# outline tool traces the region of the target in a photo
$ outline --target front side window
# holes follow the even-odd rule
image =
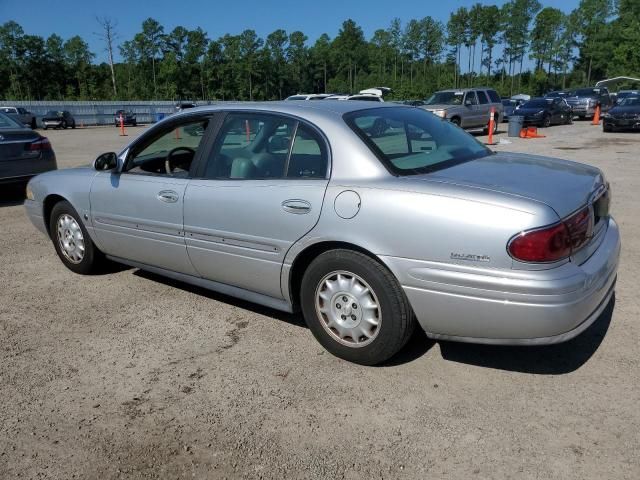
[[[325,178],[327,167],[327,156],[324,144],[312,128],[293,119],[277,115],[254,113],[230,113],[225,120],[206,166],[204,177],[212,179],[248,180],[294,178]]]
[[[465,97],[465,104],[469,103],[469,101],[471,105],[478,105],[478,101],[476,95],[476,93],[472,91],[469,92],[468,91]]]
[[[427,105],[461,105],[464,94],[464,92],[460,91],[444,91],[442,92],[437,92],[430,97],[425,103]]]
[[[390,171],[398,175],[407,175],[427,173],[470,160],[486,156],[492,153],[473,137],[447,121],[439,118],[421,109],[396,107],[362,110],[349,113],[344,116],[346,122],[386,166]]]
[[[166,175],[178,177],[187,177],[192,162],[201,143],[208,124],[208,119],[200,119],[174,126],[169,129],[163,129],[142,142],[135,145],[127,160],[125,171],[132,173],[145,174]]]

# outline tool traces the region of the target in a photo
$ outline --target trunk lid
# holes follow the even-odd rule
[[[37,132],[24,128],[26,129],[0,129],[0,162],[14,160],[24,157],[30,157],[38,156],[38,152],[34,153],[27,150],[27,145],[41,137]]]
[[[490,155],[425,175],[424,180],[446,183],[487,190],[534,200],[549,205],[562,219],[588,203],[593,194],[605,182],[602,173],[597,168],[574,162],[532,155],[505,152]]]

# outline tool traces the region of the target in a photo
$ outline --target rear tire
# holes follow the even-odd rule
[[[325,252],[313,260],[306,270],[302,280],[301,295],[301,305],[305,320],[314,336],[324,348],[337,357],[363,365],[374,365],[386,361],[402,349],[412,334],[416,323],[409,303],[401,287],[391,272],[378,262],[366,255],[351,250],[338,249]]]
[[[85,275],[97,272],[104,261],[104,257],[92,241],[80,217],[71,204],[66,201],[60,201],[53,207],[49,221],[49,227],[50,235],[57,253],[62,262],[67,268],[76,273]]]

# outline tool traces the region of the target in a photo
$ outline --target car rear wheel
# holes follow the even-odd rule
[[[61,201],[53,207],[49,221],[50,233],[56,251],[64,265],[75,273],[84,274],[95,273],[103,261],[103,256],[91,240],[78,214],[72,206],[67,201]]]
[[[331,353],[345,360],[364,365],[374,365],[388,360],[406,344],[415,327],[414,316],[408,301],[396,279],[383,265],[364,254],[350,250],[338,249],[325,252],[312,261],[303,276],[301,292],[301,304],[305,320],[316,339]]]

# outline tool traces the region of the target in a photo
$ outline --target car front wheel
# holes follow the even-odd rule
[[[64,265],[75,273],[84,274],[94,273],[102,262],[103,258],[102,254],[93,243],[77,212],[67,201],[61,201],[53,207],[50,219],[50,234],[57,253]]]
[[[305,320],[316,339],[331,353],[345,360],[364,365],[374,365],[386,361],[398,352],[407,342],[415,327],[414,316],[408,301],[396,279],[383,265],[366,255],[350,250],[338,249],[325,252],[312,261],[303,276],[301,292],[301,304]]]

